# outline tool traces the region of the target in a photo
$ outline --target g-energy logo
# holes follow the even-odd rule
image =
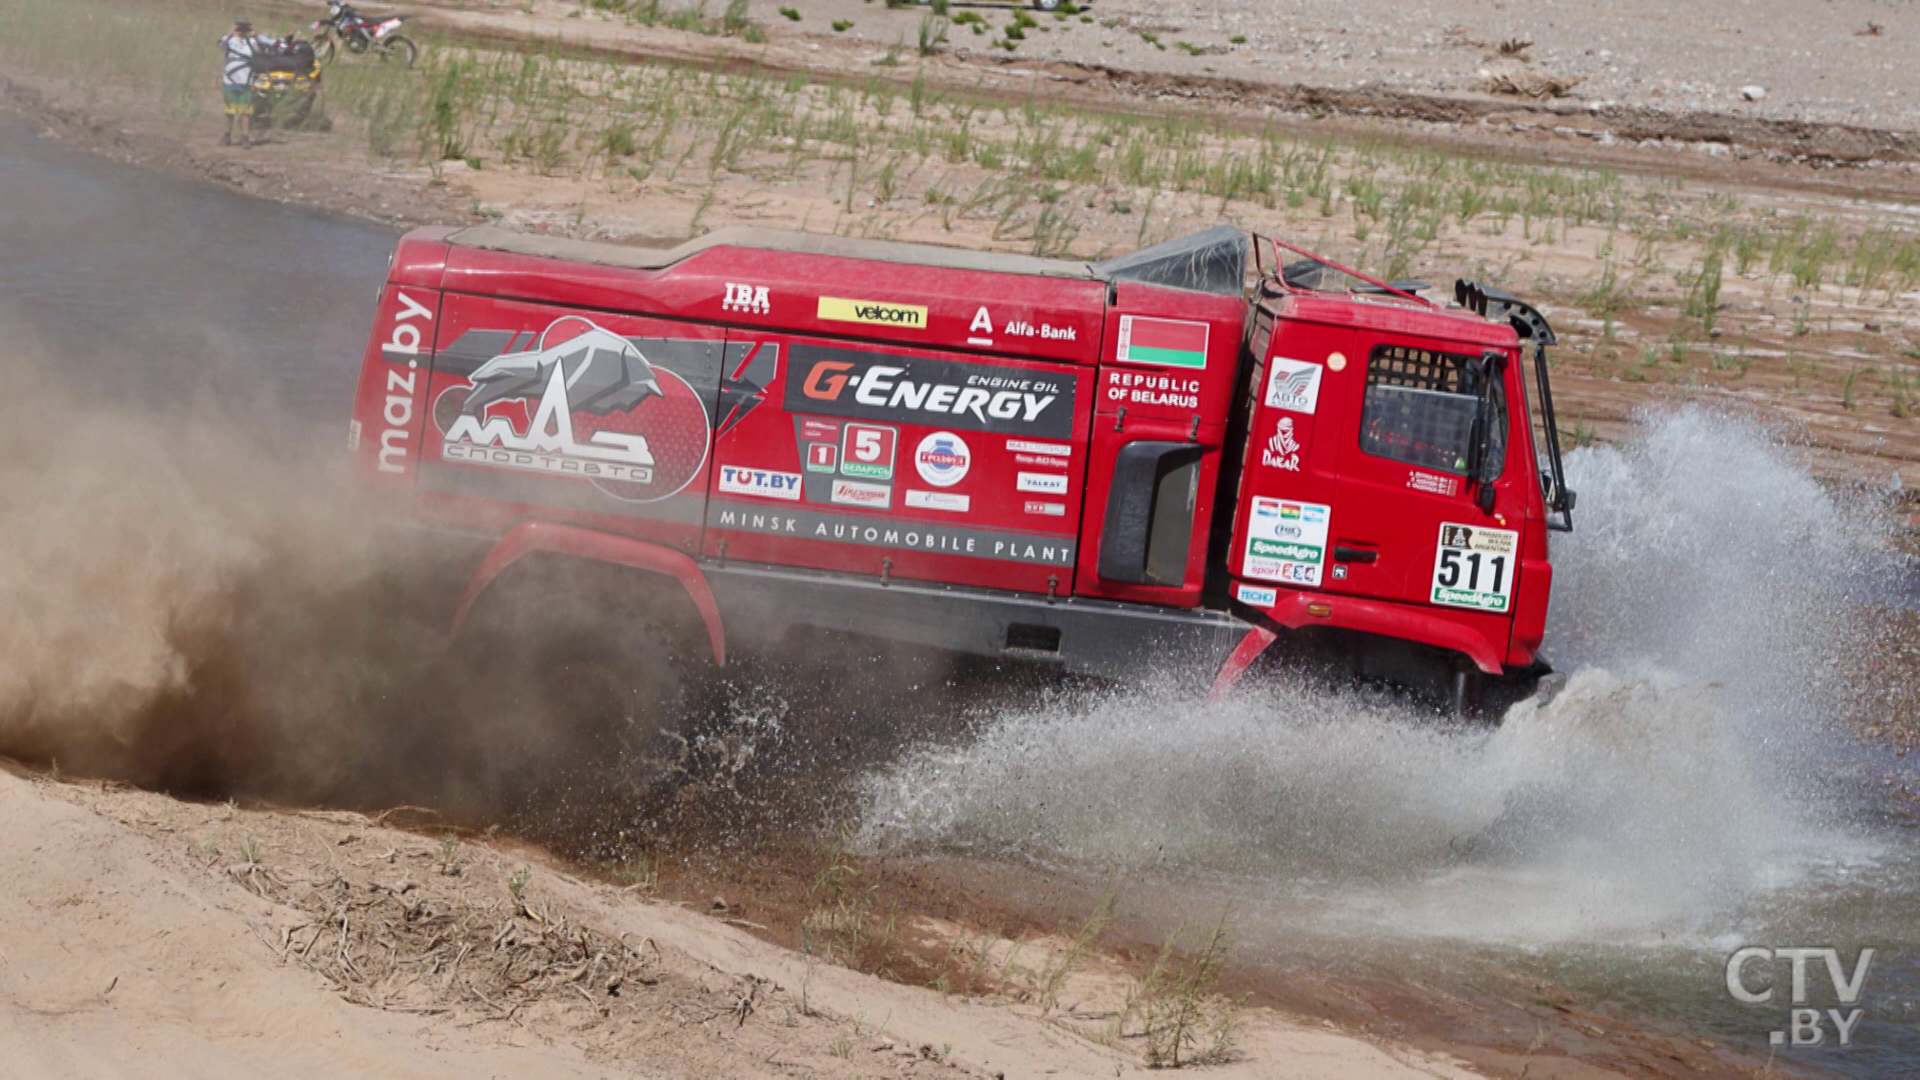
[[[968,430],[1068,437],[1072,430],[1075,383],[1071,377],[987,364],[960,363],[921,357],[901,357],[795,345],[785,391],[785,408],[790,412],[919,423]]]

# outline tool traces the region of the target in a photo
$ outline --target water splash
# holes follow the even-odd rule
[[[1550,706],[1520,705],[1497,731],[1447,725],[1376,702],[1286,681],[1210,707],[1166,691],[1109,691],[1046,707],[1003,712],[966,743],[925,749],[865,778],[864,838],[890,851],[963,851],[1176,880],[1205,876],[1289,898],[1290,912],[1323,928],[1521,942],[1713,933],[1716,922],[1754,897],[1789,884],[1844,847],[1806,760],[1827,737],[1827,721],[1845,702],[1836,666],[1855,620],[1848,609],[1881,554],[1871,517],[1843,507],[1762,427],[1690,407],[1645,418],[1643,437],[1627,446],[1575,452],[1568,467],[1582,498],[1581,532],[1556,538],[1557,588],[1548,642],[1571,683]]]

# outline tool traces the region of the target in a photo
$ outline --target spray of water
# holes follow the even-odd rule
[[[893,851],[963,850],[1085,868],[1236,881],[1268,896],[1286,894],[1292,915],[1313,914],[1321,928],[1527,941],[1711,932],[1713,921],[1834,847],[1817,786],[1800,766],[1845,698],[1837,674],[1855,593],[1880,555],[1871,518],[1851,512],[1809,477],[1790,449],[1754,423],[1692,407],[1643,418],[1644,435],[1629,445],[1574,453],[1570,478],[1582,495],[1580,532],[1556,538],[1556,598],[1548,642],[1571,683],[1550,705],[1521,704],[1497,730],[1450,726],[1347,695],[1283,682],[1211,707],[1171,693],[1112,692],[998,716],[967,743],[924,750],[866,779],[864,836],[875,848]]]

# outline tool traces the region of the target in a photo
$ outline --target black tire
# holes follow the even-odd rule
[[[315,95],[308,93],[298,95],[290,109],[283,127],[287,129],[305,128],[313,112]]]
[[[337,54],[337,47],[334,40],[330,35],[319,39],[315,44],[315,55],[317,64],[324,66],[330,64],[335,58]]]
[[[594,599],[550,590],[551,577],[531,575],[521,581],[499,581],[485,593],[432,681],[430,714],[415,718],[412,760],[422,798],[433,799],[457,817],[511,823],[539,834],[563,834],[614,805],[632,805],[672,777],[681,766],[685,743],[681,736],[699,710],[707,662],[676,637],[639,617],[602,614],[614,606],[607,592]]]
[[[400,35],[394,35],[387,38],[378,48],[378,54],[382,62],[402,61],[404,68],[411,69],[417,60],[418,48],[411,39]]]

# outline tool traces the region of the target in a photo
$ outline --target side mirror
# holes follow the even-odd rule
[[[1483,353],[1473,368],[1478,380],[1478,391],[1469,466],[1469,479],[1477,486],[1476,501],[1482,512],[1491,516],[1495,508],[1496,492],[1493,484],[1498,478],[1504,464],[1504,455],[1496,444],[1501,418],[1498,414],[1499,399],[1496,395],[1507,359],[1504,353],[1490,350]]]

